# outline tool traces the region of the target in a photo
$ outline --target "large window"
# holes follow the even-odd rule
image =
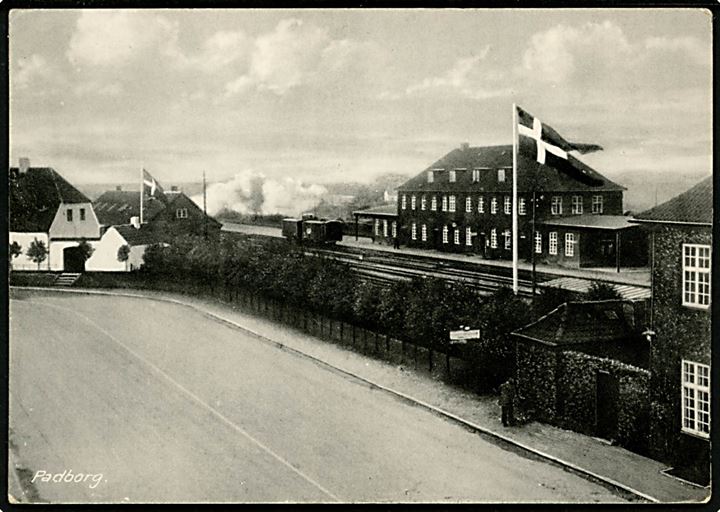
[[[503,234],[504,238],[504,247],[506,250],[510,250],[512,246],[512,234],[510,230],[504,230]]]
[[[383,236],[387,238],[388,236],[388,221],[385,219],[383,219]]]
[[[478,212],[480,213],[484,213],[484,196],[479,196],[478,199]]]
[[[426,197],[424,194],[421,198],[420,202],[421,210],[426,210],[427,204]]]
[[[454,170],[450,170],[449,173],[449,182],[452,183],[456,182],[456,171]]]
[[[449,229],[447,225],[445,225],[444,227],[443,225],[442,236],[442,240],[444,244],[447,244],[449,240],[448,236],[449,232]]]
[[[511,197],[509,196],[505,196],[504,199],[504,213],[508,215],[512,213],[512,206]]]
[[[498,206],[498,202],[496,197],[492,197],[491,201],[490,210],[491,214],[496,214],[497,212]]]
[[[374,230],[375,236],[380,236],[380,221],[379,219],[375,219],[374,224]]]
[[[601,195],[593,195],[592,198],[592,213],[595,214],[602,214],[603,212],[603,196]]]
[[[686,306],[697,307],[705,309],[709,308],[710,300],[710,284],[711,248],[709,245],[687,244],[683,244],[683,259],[682,263],[683,275],[683,291],[682,304]]]
[[[682,431],[709,438],[710,426],[710,366],[689,361],[683,360],[681,372],[682,390]]]
[[[538,231],[536,231],[535,234],[535,249],[534,249],[536,254],[541,254],[542,252],[542,234]]]
[[[518,201],[518,214],[521,215],[526,215],[526,203],[525,198],[520,197]]]
[[[470,227],[466,227],[465,234],[465,241],[467,246],[472,246],[472,231]]]
[[[553,196],[551,202],[551,214],[554,215],[558,215],[562,214],[562,197],[560,196]]]
[[[572,214],[582,214],[583,212],[583,197],[578,195],[573,195],[572,198]]]
[[[454,244],[456,245],[460,245],[460,230],[456,228],[452,231],[454,231]]]
[[[411,223],[411,236],[412,240],[417,240],[417,226],[415,222]]]
[[[492,230],[491,228],[491,235],[490,240],[491,248],[497,248],[497,231],[494,227]]]
[[[471,196],[467,196],[469,197],[466,197],[466,211],[467,213],[471,213],[472,211],[472,201]]]
[[[417,196],[413,195],[411,197],[411,210],[415,210],[416,208],[416,197]]]
[[[565,233],[565,256],[569,257],[573,257],[575,252],[575,246],[576,242],[574,233]]]
[[[447,197],[448,196],[444,195],[442,197],[442,211],[447,211]]]
[[[550,232],[549,235],[549,241],[548,250],[549,254],[553,255],[557,255],[558,243],[558,233],[556,232]]]
[[[448,211],[451,212],[455,212],[456,210],[456,197],[455,195],[451,195],[449,196],[449,200]]]
[[[437,197],[433,195],[431,198],[431,211],[436,211],[437,209]]]
[[[391,223],[392,229],[392,237],[395,238],[397,237],[397,225],[396,221],[392,221],[392,225]]]
[[[66,212],[66,217],[68,222],[72,222],[73,220],[73,210],[71,209],[67,209]]]
[[[421,227],[421,240],[423,241],[427,241],[427,226],[426,224],[422,224]]]
[[[404,210],[406,209],[407,205],[407,198],[405,194],[404,193],[401,197],[401,209]]]

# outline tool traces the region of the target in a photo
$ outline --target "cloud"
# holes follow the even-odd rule
[[[27,58],[18,59],[17,64],[17,70],[11,78],[12,84],[19,89],[23,89],[36,86],[41,85],[45,82],[50,81],[53,77],[58,78],[58,70],[53,67],[42,55],[36,53]]]
[[[644,42],[645,48],[662,52],[670,52],[677,53],[680,57],[689,59],[694,63],[701,66],[707,66],[711,61],[711,46],[702,44],[699,39],[691,36],[673,38],[661,37],[653,37],[647,38]]]

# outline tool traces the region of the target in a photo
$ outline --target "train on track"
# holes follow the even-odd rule
[[[342,240],[343,236],[344,224],[343,220],[335,220],[317,219],[313,214],[305,214],[300,218],[288,218],[282,219],[282,236],[292,242],[310,245],[333,245],[337,242]]]

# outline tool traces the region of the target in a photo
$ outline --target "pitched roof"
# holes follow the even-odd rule
[[[602,215],[585,214],[579,215],[545,219],[539,223],[551,226],[559,226],[581,228],[609,230],[620,230],[630,228],[638,228],[638,225],[632,223],[630,217],[619,215]]]
[[[140,217],[140,198],[139,191],[107,191],[95,200],[93,207],[100,224],[107,225],[121,225],[130,223],[131,217],[136,216]],[[144,214],[144,221],[152,219],[161,211],[165,208],[162,202],[158,199],[146,199],[143,204]]]
[[[156,243],[165,242],[165,234],[155,228],[150,224],[143,224],[138,228],[128,224],[113,226],[126,241],[130,246],[147,245]]]
[[[454,149],[420,173],[399,187],[398,191],[510,191],[512,187],[511,175],[513,150],[512,145],[490,146],[458,148]],[[533,181],[537,179],[539,189],[557,191],[621,191],[625,188],[613,182],[571,155],[569,160],[578,172],[572,177],[566,173],[538,162],[524,152],[518,154],[518,191],[528,191],[532,189]],[[428,183],[427,170],[457,171],[457,182],[449,183],[447,179],[435,179],[433,183]],[[497,169],[507,169],[506,182],[497,183]],[[480,169],[480,178],[478,182],[472,182],[470,172],[474,169]]]
[[[9,230],[17,232],[48,232],[60,204],[67,204],[90,203],[90,200],[53,169],[48,167],[29,167],[25,173],[20,173],[18,168],[11,167],[9,173]]]
[[[697,224],[712,225],[713,217],[713,185],[712,176],[709,176],[688,190],[659,205],[639,214],[634,217],[634,221],[645,222],[662,222]]]
[[[634,335],[632,315],[632,308],[626,308],[624,301],[615,300],[598,301],[567,302],[536,321],[512,333],[551,345],[571,345],[589,343],[604,343],[621,340]]]
[[[371,217],[376,216],[390,217],[392,216],[397,217],[397,206],[396,202],[391,204],[381,205],[363,210],[353,211],[353,214],[361,216],[367,216]]]

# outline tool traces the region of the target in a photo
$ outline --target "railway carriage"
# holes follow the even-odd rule
[[[306,214],[301,219],[293,218],[286,218],[282,220],[282,233],[284,237],[291,241],[314,245],[318,245],[333,244],[338,241],[342,240],[344,223],[340,220],[322,220]]]

